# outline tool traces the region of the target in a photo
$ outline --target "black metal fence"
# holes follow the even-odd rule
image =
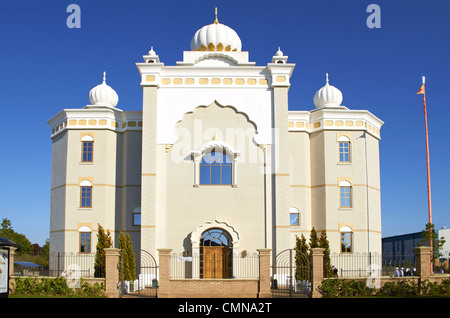
[[[383,253],[382,256],[383,276],[416,276],[416,257],[415,253],[410,252],[410,253],[397,254],[389,253]]]
[[[416,257],[415,253],[411,252],[409,253],[364,253],[342,254],[334,253],[330,256],[331,264],[336,268],[338,277],[358,277],[381,276],[389,276],[393,277],[398,276],[412,276],[416,274]],[[444,251],[434,264],[434,273],[449,273],[449,268],[450,252]]]
[[[288,249],[278,253],[272,266],[271,286],[272,296],[276,298],[283,297],[303,297],[307,295],[311,292],[311,265],[309,257],[306,254],[298,252],[293,249]]]
[[[121,264],[118,264],[119,266],[121,280],[119,284],[119,290],[120,298],[127,294],[140,297],[148,297],[155,298],[157,297],[159,284],[158,267],[156,260],[153,255],[144,250],[141,249],[137,255],[136,278],[132,281],[125,279],[124,274],[125,265],[123,261],[124,259],[124,251],[122,250]]]
[[[415,253],[393,254],[381,253],[361,253],[343,254],[333,253],[331,256],[331,263],[336,269],[336,275],[339,277],[358,277],[381,276],[399,276],[402,274],[397,272],[397,269],[401,270],[403,267],[403,273],[414,275],[415,261]]]
[[[14,263],[14,276],[41,276],[56,277],[60,276],[69,277],[75,277],[79,278],[81,277],[90,278],[92,277],[105,278],[105,270],[104,266],[95,266],[95,253],[83,254],[85,253],[75,253],[51,252],[46,262],[21,261],[20,255]]]

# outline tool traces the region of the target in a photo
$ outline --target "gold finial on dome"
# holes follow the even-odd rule
[[[239,37],[235,31],[229,27],[221,23],[219,23],[217,15],[217,6],[216,8],[215,15],[215,19],[213,23],[208,24],[197,30],[193,37],[191,41],[191,51],[241,51],[242,47],[242,43]]]
[[[215,7],[215,17],[214,24],[219,24],[219,22],[217,16],[217,7]]]

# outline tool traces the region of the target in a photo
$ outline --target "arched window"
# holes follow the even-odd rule
[[[300,224],[300,213],[298,209],[294,207],[291,207],[289,211],[290,213],[290,225],[293,226],[299,226]]]
[[[348,163],[350,162],[350,140],[349,138],[345,136],[342,136],[338,138],[339,148],[339,162]]]
[[[340,199],[340,207],[343,208],[351,208],[352,206],[352,190],[351,183],[348,181],[343,181],[339,183]]]
[[[203,185],[232,185],[232,163],[230,159],[225,152],[213,149],[209,152],[204,154],[200,163],[200,184]]]
[[[221,229],[215,228],[206,231],[202,234],[200,246],[202,247],[209,246],[225,246],[231,248],[231,238],[229,234],[225,231]]]
[[[94,139],[89,135],[84,135],[81,140],[82,144],[82,156],[81,161],[84,162],[93,162],[93,147]]]
[[[80,207],[85,208],[91,208],[92,206],[92,184],[89,180],[85,180],[80,183]]]
[[[90,253],[91,251],[91,229],[87,226],[81,226],[79,230],[79,249],[80,253]]]
[[[353,241],[353,234],[352,229],[348,226],[344,226],[340,229],[341,239],[341,243],[340,241],[341,247],[341,253],[352,253],[353,247],[352,245]]]

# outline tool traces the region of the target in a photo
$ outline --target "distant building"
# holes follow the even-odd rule
[[[416,232],[412,233],[382,238],[382,261],[383,267],[407,267],[415,263],[415,253],[414,248],[417,247],[422,240],[422,232]]]
[[[409,264],[413,264],[415,259],[415,253],[414,248],[417,247],[422,240],[422,231],[418,232],[382,238],[382,243],[383,265],[395,264],[400,265],[404,260],[408,260]],[[439,259],[440,264],[448,268],[448,260],[450,257],[450,228],[444,227],[438,230],[438,238],[446,240],[443,246],[440,250],[441,255]]]
[[[382,238],[382,251],[383,255],[407,255],[414,254],[414,248],[418,246],[418,245],[422,240],[422,232],[416,232],[412,233]]]
[[[445,241],[440,251],[440,252],[444,258],[450,258],[450,228],[448,228],[445,226],[438,230],[438,236],[441,240],[442,237]]]

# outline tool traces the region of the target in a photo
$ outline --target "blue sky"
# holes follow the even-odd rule
[[[280,46],[291,63],[296,63],[289,94],[290,110],[313,110],[313,94],[324,85],[325,73],[330,73],[330,83],[343,91],[343,105],[353,109],[367,109],[385,122],[381,132],[380,153],[381,173],[382,225],[383,237],[421,231],[428,221],[424,119],[421,95],[417,95],[423,74],[427,79],[427,97],[430,149],[433,222],[437,228],[450,225],[450,212],[445,200],[450,193],[450,143],[447,135],[450,116],[449,94],[450,90],[450,2],[442,0],[421,1],[411,0],[338,0],[309,1],[289,0],[229,0],[225,1],[199,0],[182,1],[174,0],[1,0],[0,8],[0,97],[4,146],[0,157],[3,173],[1,185],[2,203],[0,209],[0,218],[9,218],[15,230],[26,235],[32,243],[43,244],[49,236],[50,222],[50,184],[51,150],[50,129],[45,122],[64,108],[81,108],[89,103],[88,94],[91,88],[101,83],[103,70],[107,72],[107,81],[119,95],[118,107],[124,110],[139,110],[142,106],[142,95],[136,65],[152,46],[166,66],[182,60],[183,50],[189,50],[191,39],[197,29],[214,21],[214,6],[219,7],[219,21],[231,27],[239,34],[245,51],[249,51],[250,60],[259,65],[266,65]],[[381,28],[373,29],[366,27],[367,6],[372,3],[381,6]],[[78,4],[81,9],[81,29],[68,29],[66,8],[71,4]]]

